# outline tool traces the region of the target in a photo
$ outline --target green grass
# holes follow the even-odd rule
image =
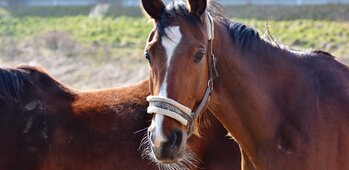
[[[78,41],[82,43],[88,43],[96,45],[112,46],[116,46],[120,47],[138,45],[143,43],[151,27],[151,24],[147,24],[147,20],[144,18],[138,18],[138,19],[127,17],[114,18],[108,17],[102,20],[94,19],[90,19],[84,16],[77,16],[75,17],[45,18],[37,17],[6,18],[0,19],[0,37],[11,37],[17,40],[21,40],[32,36],[36,36],[45,32],[53,31],[57,30],[62,31],[66,31],[72,34],[76,39]]]
[[[101,20],[91,19],[85,16],[71,16],[69,17],[50,18],[34,17],[6,18],[0,18],[0,38],[9,37],[19,41],[32,37],[39,36],[47,32],[54,31],[65,31],[72,35],[77,42],[84,44],[91,44],[95,46],[122,47],[123,48],[135,48],[139,49],[143,48],[147,36],[153,25],[144,18],[122,17],[117,18],[111,17],[107,17]],[[279,21],[233,19],[255,28],[263,35],[268,27],[271,33],[277,41],[295,48],[308,49],[320,49],[329,51],[338,56],[349,57],[349,22],[345,22],[321,20],[301,20]]]

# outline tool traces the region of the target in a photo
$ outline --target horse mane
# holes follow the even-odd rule
[[[27,71],[20,68],[0,68],[0,101],[16,101],[20,100],[25,90],[29,85],[33,85],[32,79],[30,77],[28,72]]]
[[[0,102],[18,102],[22,100],[26,93],[35,90],[39,88],[47,88],[51,91],[61,94],[70,94],[72,90],[67,87],[53,78],[43,69],[39,67],[35,67],[26,65],[22,65],[14,68],[0,68]]]
[[[241,23],[232,21],[227,18],[216,12],[217,10],[211,10],[221,7],[221,5],[213,0],[211,3],[211,9],[208,10],[211,14],[216,17],[217,21],[223,25],[228,31],[232,40],[239,48],[240,52],[244,53],[248,53],[254,52],[257,46],[256,43],[261,43],[267,46],[287,52],[291,54],[295,54],[307,56],[304,54],[323,54],[327,57],[334,59],[336,58],[328,52],[323,51],[319,50],[313,50],[307,51],[297,50],[293,49],[288,46],[276,41],[272,35],[269,30],[268,24],[266,30],[267,38],[261,37],[258,31],[253,28]]]
[[[226,18],[222,18],[218,21],[220,22],[226,27],[229,32],[232,39],[235,44],[240,46],[240,49],[243,51],[249,50],[253,49],[254,45],[253,44],[262,40],[263,40],[260,36],[258,32],[254,29],[253,28],[241,23],[230,21],[230,20]]]

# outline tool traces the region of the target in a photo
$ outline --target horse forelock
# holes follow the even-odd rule
[[[156,24],[156,27],[158,32],[160,36],[167,36],[167,34],[165,30],[171,23],[171,19],[179,17],[185,18],[190,24],[196,25],[202,21],[198,20],[197,16],[191,13],[189,7],[186,0],[173,0],[166,6],[165,10],[163,10],[159,20]],[[220,16],[220,14],[222,6],[214,0],[209,0],[208,3],[207,10],[211,15]]]

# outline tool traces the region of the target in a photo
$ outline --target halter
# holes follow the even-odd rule
[[[213,52],[214,29],[214,25],[212,17],[207,11],[205,19],[208,37],[210,45],[210,51],[211,61],[209,61],[209,78],[206,90],[202,99],[196,110],[194,112],[189,108],[172,99],[166,97],[156,96],[147,96],[147,101],[149,102],[149,106],[146,111],[150,114],[154,113],[163,115],[174,119],[186,126],[188,126],[188,133],[189,137],[193,132],[194,128],[194,122],[205,106],[213,90],[213,81],[218,75],[216,68],[216,59]]]

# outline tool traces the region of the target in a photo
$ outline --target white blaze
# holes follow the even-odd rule
[[[160,88],[160,92],[159,92],[158,96],[167,97],[167,71],[169,68],[174,52],[176,48],[180,42],[182,37],[179,26],[172,26],[165,28],[165,32],[167,35],[167,37],[165,36],[162,37],[162,44],[166,52],[166,60],[165,73],[163,81]],[[154,118],[150,127],[155,129],[155,140],[153,144],[156,147],[160,147],[162,143],[167,141],[166,137],[163,133],[162,128],[164,117],[164,115],[159,114],[155,114],[155,118]]]
[[[158,96],[167,97],[167,71],[170,65],[174,52],[176,48],[180,42],[182,37],[179,26],[173,26],[165,28],[165,32],[167,35],[167,37],[165,36],[162,37],[162,44],[166,52],[166,58],[165,75],[160,90],[160,94],[159,92]]]

